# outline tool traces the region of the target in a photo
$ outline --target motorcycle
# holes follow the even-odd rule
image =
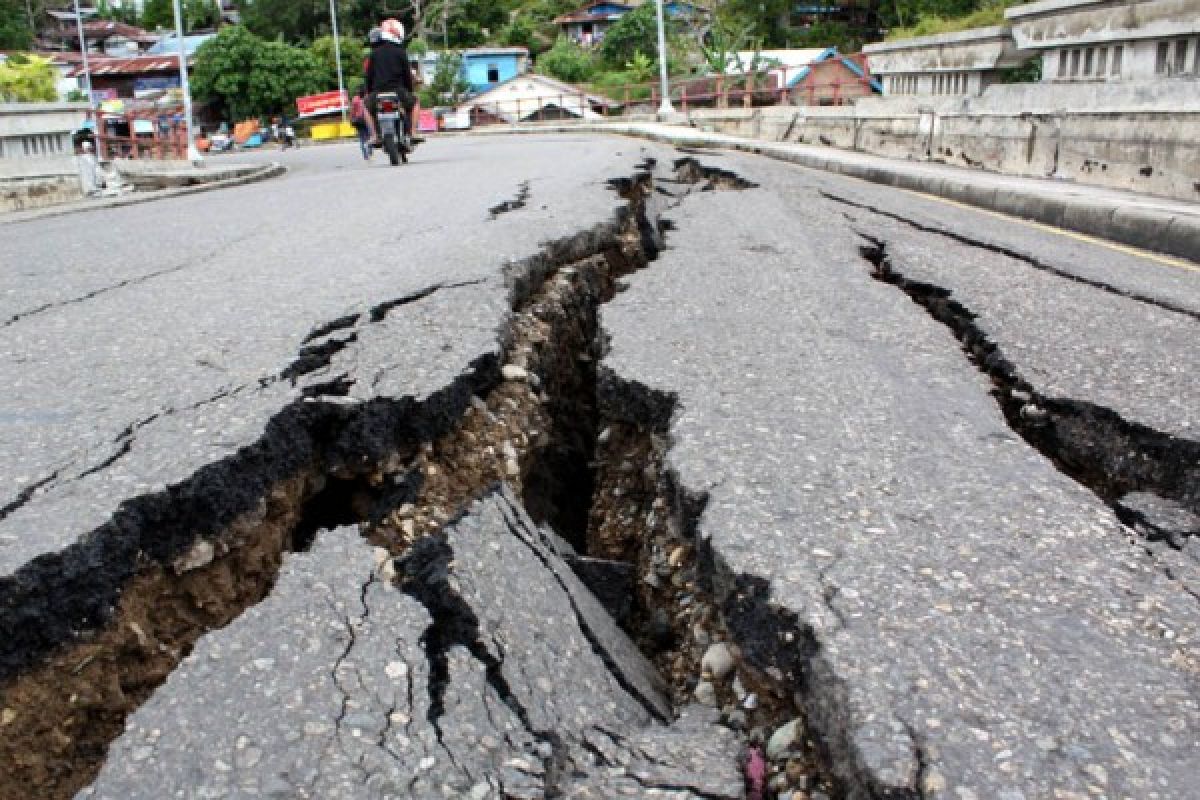
[[[382,92],[376,98],[379,133],[383,148],[387,153],[392,167],[408,160],[408,154],[412,152],[412,142],[405,133],[406,125],[406,111],[397,94],[393,92]]]

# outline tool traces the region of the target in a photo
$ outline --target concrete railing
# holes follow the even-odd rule
[[[981,97],[903,97],[867,99],[848,107],[777,107],[742,111],[693,111],[688,120],[705,130],[771,140],[823,145],[896,158],[935,161],[1014,175],[1068,179],[1078,183],[1122,189],[1190,201],[1200,201],[1200,81],[1179,80],[1142,85],[1006,85],[990,87]]]
[[[17,103],[13,104],[0,104],[0,180],[56,178],[78,174],[74,153],[72,135],[84,122],[87,108],[86,104],[58,103]]]

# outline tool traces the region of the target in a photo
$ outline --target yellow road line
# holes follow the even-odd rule
[[[903,189],[903,191],[928,199],[1028,226],[1044,231],[1096,245],[1139,258],[1155,262],[1167,266],[1194,272],[1200,273],[1200,265],[1181,259],[1110,241],[1089,235],[983,208],[958,201],[914,190]]]

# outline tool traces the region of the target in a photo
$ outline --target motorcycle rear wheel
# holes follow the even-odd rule
[[[400,150],[397,138],[394,133],[388,133],[384,135],[383,145],[392,166],[397,166],[400,162]]]

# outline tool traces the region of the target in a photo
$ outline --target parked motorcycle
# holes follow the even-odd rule
[[[408,160],[408,154],[412,152],[412,142],[405,133],[406,123],[406,111],[397,94],[393,92],[383,92],[376,97],[377,117],[379,133],[383,148],[387,153],[392,167]]]

